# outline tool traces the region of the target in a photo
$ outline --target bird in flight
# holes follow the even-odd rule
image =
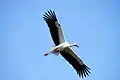
[[[64,58],[64,59],[68,61],[76,71],[80,78],[81,77],[83,78],[89,76],[90,72],[90,68],[86,66],[83,62],[76,54],[73,50],[72,47],[74,46],[79,47],[75,42],[71,44],[68,43],[65,39],[61,26],[58,22],[58,20],[57,20],[55,12],[51,10],[48,11],[43,14],[43,18],[47,24],[49,28],[51,35],[52,38],[55,44],[55,46],[53,46],[49,52],[44,54],[44,56],[48,56],[50,54],[54,54],[58,56],[60,53]]]

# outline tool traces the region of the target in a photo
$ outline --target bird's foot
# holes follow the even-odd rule
[[[45,54],[44,55],[44,56],[48,56],[48,53],[47,53]]]

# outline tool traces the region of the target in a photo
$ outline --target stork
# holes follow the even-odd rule
[[[65,39],[65,37],[64,37],[62,29],[60,24],[59,24],[57,19],[56,16],[55,12],[51,10],[48,11],[43,14],[43,18],[47,24],[49,28],[51,35],[52,38],[55,44],[55,46],[51,48],[51,50],[47,53],[43,54],[46,56],[52,53],[56,55],[57,55],[61,54],[64,58],[64,59],[68,61],[76,71],[80,78],[81,77],[83,78],[89,76],[90,72],[90,68],[86,66],[83,62],[76,54],[73,50],[72,47],[73,46],[80,47],[75,43],[69,44]]]

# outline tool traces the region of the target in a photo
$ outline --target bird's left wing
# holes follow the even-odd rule
[[[59,45],[59,44],[64,42],[65,41],[62,29],[60,24],[59,24],[54,11],[48,10],[50,11],[45,12],[45,15],[44,13],[43,17],[46,22],[48,26],[53,40],[56,46]]]
[[[83,62],[75,53],[72,49],[73,48],[68,47],[66,48],[62,51],[60,52],[63,57],[72,65],[75,70],[76,70],[77,74],[79,74],[79,76],[83,78],[84,77],[89,76],[90,70],[90,68],[86,66]]]

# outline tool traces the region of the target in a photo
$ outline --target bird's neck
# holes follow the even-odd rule
[[[72,44],[67,47],[73,47],[75,45],[73,44]]]

